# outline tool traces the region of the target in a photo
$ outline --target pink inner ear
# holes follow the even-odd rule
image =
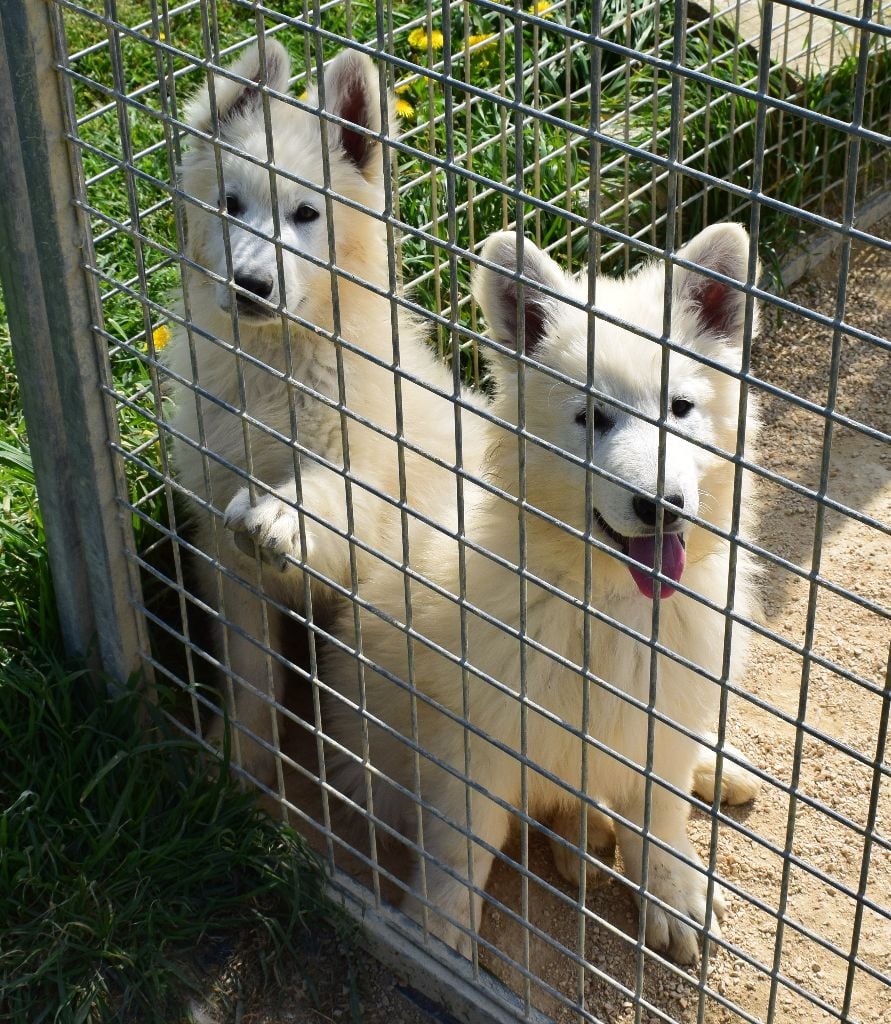
[[[731,325],[731,303],[727,301],[731,296],[732,289],[727,285],[716,281],[708,281],[696,292],[696,299],[700,309],[699,319],[702,327],[710,331],[723,334],[729,332]]]
[[[355,76],[351,76],[345,84],[344,92],[335,113],[346,121],[363,128],[371,127],[368,105],[369,98],[363,81]],[[361,169],[365,167],[373,147],[372,140],[363,134],[352,131],[346,126],[341,126],[342,145],[348,157]]]
[[[262,103],[260,90],[249,86],[245,86],[226,110],[221,113],[219,119],[222,124],[241,116],[249,114],[255,107],[259,107]]]
[[[262,105],[262,95],[260,89],[245,85],[228,109],[219,116],[222,123],[235,117],[250,114],[254,108],[259,109]],[[279,89],[277,83],[284,77],[283,70],[280,66],[279,55],[276,49],[270,46],[266,51],[266,76],[265,81],[270,88]],[[263,69],[259,67],[250,79],[259,87],[263,79]]]
[[[526,354],[530,355],[536,350],[546,333],[547,319],[544,308],[531,297],[528,297],[525,306],[524,329],[524,346]]]

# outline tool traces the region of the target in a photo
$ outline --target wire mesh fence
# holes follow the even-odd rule
[[[103,661],[120,674],[131,661],[177,696],[173,718],[256,783],[268,808],[302,830],[325,856],[347,904],[466,1018],[733,1021],[883,1020],[889,997],[888,619],[888,420],[891,29],[886,3],[498,3],[136,3],[53,0],[37,9],[13,3],[1,16],[8,55],[17,31],[32,42],[12,64],[45,72],[31,116],[58,116],[70,163],[55,154],[53,195],[78,217],[51,227],[79,260],[81,302],[66,307],[77,350],[97,367],[79,383],[89,416],[62,399],[62,434],[35,400],[32,432],[66,453],[92,449],[77,507],[87,520],[94,475],[109,556],[92,562],[88,590],[61,586],[72,633],[104,632]],[[808,265],[815,243],[834,260],[820,282],[789,292],[781,268]],[[39,208],[39,179],[24,144],[22,192]],[[79,555],[59,541],[55,575],[74,574]],[[77,618],[107,588],[106,611]],[[87,415],[89,445],[69,425]],[[21,138],[28,96],[16,98]]]

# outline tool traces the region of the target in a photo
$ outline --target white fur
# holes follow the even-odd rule
[[[586,561],[590,564],[592,606],[645,639],[651,635],[653,604],[636,587],[625,563],[528,511],[525,515],[525,594],[516,571],[469,547],[466,551],[466,589],[462,594],[457,551],[449,538],[429,536],[415,566],[432,584],[412,586],[412,627],[443,651],[466,654],[469,670],[417,639],[412,643],[413,672],[410,677],[406,635],[393,625],[407,621],[401,579],[371,579],[364,595],[387,617],[362,613],[362,650],[385,673],[366,670],[362,697],[352,656],[332,650],[323,659],[322,674],[344,697],[327,699],[325,729],[354,754],[335,751],[328,762],[328,779],[345,797],[367,810],[367,780],[371,778],[375,816],[414,840],[420,823],[430,862],[415,868],[410,890],[420,892],[425,872],[433,931],[461,951],[468,950],[467,933],[479,928],[480,900],[468,897],[468,844],[461,828],[473,832],[471,880],[484,888],[496,849],[507,839],[512,814],[503,805],[520,807],[524,782],[518,759],[525,716],[528,812],[578,843],[582,745],[570,730],[580,730],[638,766],[647,764],[648,715],[622,698],[649,701],[651,652],[646,643],[589,614],[590,671],[618,693],[591,683],[584,717],[583,646]],[[588,317],[547,292],[586,302],[588,282],[570,278],[529,241],[525,242],[523,304],[526,352],[569,381],[527,365],[524,376],[526,499],[530,505],[582,532],[586,527],[586,482],[595,508],[612,530],[624,536],[646,533],[627,489],[536,443],[537,437],[584,461],[589,428],[576,421],[587,400]],[[654,903],[648,905],[646,941],[684,961],[694,960],[706,910],[706,878],[686,833],[689,804],[658,783],[660,779],[688,793],[695,774],[705,790],[714,785],[714,767],[696,742],[665,723],[655,723],[650,833],[669,847],[649,846],[648,891],[689,920],[678,919]],[[675,352],[670,357],[669,401],[681,395],[695,405],[684,417],[668,419],[687,436],[666,438],[664,493],[683,496],[685,510],[727,531],[731,524],[733,465],[688,441],[702,439],[730,453],[735,449],[740,384],[726,374]],[[733,288],[675,268],[671,336],[677,343],[732,368],[740,367],[744,296]],[[630,331],[597,319],[593,378],[596,388],[651,417],[659,416],[662,347]],[[592,744],[587,751],[587,792],[631,823],[614,827],[626,871],[633,884],[641,879],[641,841],[634,829],[644,822],[645,787],[641,774]],[[608,431],[593,430],[593,464],[651,495],[657,493],[658,429],[596,399],[613,421]],[[718,677],[721,671],[725,618],[680,592],[661,600],[659,642]],[[667,657],[659,656],[655,707],[672,721],[703,736],[716,722],[720,687]],[[653,264],[624,280],[597,279],[595,305],[619,319],[661,336],[664,266]],[[467,534],[473,542],[514,566],[522,560],[517,506],[497,496],[474,494],[466,509]],[[681,583],[722,607],[726,602],[729,544],[706,530],[681,519],[688,559]],[[742,227],[727,225],[706,229],[681,251],[683,258],[744,282],[750,241]],[[517,347],[517,286],[508,275],[481,268],[473,285],[495,343],[512,353]],[[490,424],[487,478],[509,494],[519,495],[518,438],[509,430]],[[508,424],[518,422],[517,360],[502,353],[493,359],[498,392],[493,412]],[[501,232],[487,241],[482,257],[511,273],[516,270],[516,235]],[[745,617],[754,613],[750,565],[740,550],[734,608]],[[419,815],[416,802],[396,787],[416,792],[414,753],[402,737],[412,737],[415,716],[420,756],[420,796],[433,807]],[[736,797],[752,796],[751,778],[727,761],[726,776]],[[609,843],[610,823],[595,812],[589,817],[592,848]],[[560,872],[577,882],[580,863],[557,843]],[[732,676],[743,668],[745,637],[736,628]],[[368,727],[373,776],[362,759],[362,732]],[[612,550],[621,546],[595,522],[595,535]],[[467,770],[474,783],[467,820],[467,790],[460,778]],[[421,902],[410,895],[406,909],[421,920]],[[459,606],[441,592],[464,596],[464,624]],[[519,643],[522,606],[529,645]],[[338,630],[351,637],[351,618],[343,617]],[[520,695],[521,659],[525,659],[526,693]],[[714,914],[724,914],[719,890],[715,890]],[[749,404],[749,438],[758,424]],[[416,692],[392,681],[412,679]],[[371,722],[363,722],[362,699]]]
[[[178,330],[164,354],[174,379],[174,454],[179,482],[211,507],[196,514],[203,591],[229,625],[219,632],[220,658],[227,658],[236,685],[233,718],[264,742],[273,740],[272,698],[281,701],[287,675],[277,660],[265,657],[263,644],[283,653],[289,622],[241,583],[214,570],[213,559],[292,609],[304,608],[304,578],[294,562],[303,560],[338,584],[350,586],[350,546],[340,536],[348,527],[341,415],[314,395],[339,401],[337,345],[324,333],[336,330],[362,353],[342,349],[344,400],[351,412],[393,434],[397,429],[394,374],[360,354],[394,363],[392,304],[363,285],[386,291],[390,285],[386,231],[382,221],[333,199],[334,252],[329,251],[321,118],[269,94],[269,153],[262,84],[281,94],[288,88],[289,60],[280,43],[266,39],[264,80],[256,45],[214,83],[214,105],[207,86],[188,105],[187,122],[201,133],[221,138],[222,189],[212,142],[193,136],[181,170],[182,190],[205,205],[188,204],[188,257],[201,268],[186,272],[184,308],[199,330]],[[399,562],[403,549],[400,513],[368,489],[400,499],[397,442],[347,419],[355,537]],[[384,210],[383,150],[377,139],[328,121],[326,147],[332,190],[374,211]],[[344,51],[324,73],[324,108],[351,124],[381,133],[381,102],[377,72],[366,57]],[[452,401],[402,380],[403,437],[448,464],[455,463],[455,415]],[[408,506],[456,529],[454,474],[405,449],[405,486]],[[453,393],[452,373],[434,358],[416,321],[398,314],[400,367],[449,396]],[[241,763],[260,778],[268,777],[272,760],[263,746],[242,738]],[[362,282],[338,279],[339,324],[335,320],[330,269],[306,257],[335,265]],[[299,462],[307,548],[301,550],[294,462]],[[463,448],[471,466],[480,462],[470,429]],[[356,546],[359,579],[371,573],[370,558]],[[277,224],[267,160],[285,173],[276,174]],[[326,589],[313,583],[315,597],[327,599]],[[308,207],[319,216],[295,220]],[[223,218],[227,195],[234,216]],[[252,493],[245,475],[250,468],[255,482]],[[314,89],[305,103],[320,103]]]

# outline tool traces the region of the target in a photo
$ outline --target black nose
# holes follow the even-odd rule
[[[658,505],[654,502],[637,494],[633,499],[633,507],[639,519],[648,526],[655,526],[658,512]],[[676,523],[679,517],[672,509],[665,507],[663,518],[663,528]],[[664,500],[679,509],[684,508],[684,499],[682,494],[666,495]]]
[[[268,299],[272,293],[274,282],[272,276],[263,276],[247,273],[236,273],[234,277],[235,284],[246,291],[262,299]]]

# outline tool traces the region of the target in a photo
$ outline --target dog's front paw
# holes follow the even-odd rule
[[[284,572],[294,567],[292,559],[301,560],[303,555],[300,539],[299,518],[295,508],[274,495],[263,495],[252,505],[248,488],[242,488],[231,501],[226,510],[224,520],[226,527],[234,532],[234,543],[241,551],[252,558],[256,556],[258,549],[262,560],[279,571]]]
[[[649,892],[697,925],[704,926],[706,919],[708,879],[702,870],[683,862],[667,851],[651,848],[648,887]],[[703,930],[675,916],[653,902],[647,902],[646,942],[654,950],[668,952],[677,962],[686,964],[696,962]],[[710,934],[720,938],[719,922],[724,918],[726,909],[722,889],[716,884],[713,890],[712,913],[709,925]],[[686,850],[684,855],[693,857],[692,851]]]
[[[477,917],[475,928],[471,923],[467,893],[460,884],[441,889],[433,884],[434,893],[428,890],[428,898],[431,904],[425,914],[423,901],[415,893],[423,889],[419,870],[414,876],[413,889],[402,901],[402,910],[420,925],[426,924],[427,931],[466,959],[470,959],[472,954],[472,941],[470,932],[479,928],[479,911]]]
[[[608,881],[608,875],[593,861],[580,855],[580,821],[578,808],[569,808],[563,810],[554,817],[551,824],[552,830],[569,842],[568,846],[551,837],[550,842],[554,863],[559,874],[572,885],[580,887],[582,863],[585,870],[587,887],[601,886]],[[604,814],[594,808],[588,808],[587,813],[587,850],[595,855],[597,861],[612,863],[616,840],[611,820]]]
[[[723,763],[721,789],[721,802],[733,806],[741,805],[749,802],[757,796],[760,788],[760,779],[745,766],[745,761],[740,751],[733,744],[725,743],[724,751],[731,756],[724,759]],[[693,792],[709,803],[713,801],[715,793],[716,771],[716,756],[708,746],[699,747],[694,773]],[[717,735],[713,733],[703,737],[706,742],[712,746],[717,746]]]

